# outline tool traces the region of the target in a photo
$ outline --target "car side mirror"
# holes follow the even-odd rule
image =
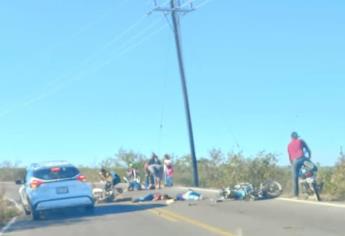
[[[16,185],[22,185],[24,181],[19,179],[20,180],[17,180],[15,181]]]

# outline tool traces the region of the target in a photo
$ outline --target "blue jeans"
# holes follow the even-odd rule
[[[164,181],[164,185],[167,186],[167,175],[165,170],[164,169],[163,175]]]
[[[148,189],[150,185],[153,186],[154,184],[154,179],[152,175],[150,174],[151,175],[146,175],[145,180],[145,189]]]
[[[305,160],[307,160],[307,158],[305,157],[300,157],[292,162],[292,179],[293,195],[296,197],[298,197],[299,193],[299,175],[301,168],[302,167]]]
[[[171,176],[166,176],[166,182],[165,186],[170,187],[174,186],[173,185],[173,177]]]

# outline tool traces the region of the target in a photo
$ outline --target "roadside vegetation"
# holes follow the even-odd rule
[[[0,188],[0,228],[4,226],[10,219],[18,215],[19,213],[18,209],[16,208],[14,204],[9,201],[6,200],[4,196],[5,196],[5,190],[1,185]]]
[[[218,149],[212,149],[207,157],[199,157],[198,163],[200,183],[200,187],[217,188],[232,186],[241,182],[249,182],[256,186],[268,179],[278,180],[282,185],[286,196],[291,194],[291,174],[289,166],[282,166],[278,165],[278,155],[266,152],[261,152],[253,156],[246,156],[241,152],[231,152],[226,154]],[[99,181],[98,172],[100,165],[117,172],[121,176],[125,176],[127,166],[130,163],[139,170],[139,174],[144,178],[144,164],[149,158],[142,154],[129,150],[120,149],[113,157],[106,158],[96,167],[91,167],[79,166],[83,175],[87,176],[89,181]],[[345,200],[345,155],[341,152],[335,165],[331,167],[325,166],[319,166],[318,181],[324,183],[322,195],[325,200]],[[192,186],[192,173],[191,160],[190,156],[177,156],[171,155],[175,168],[174,181],[176,185]],[[0,165],[0,181],[13,181],[23,175],[24,168],[6,162],[6,165]]]

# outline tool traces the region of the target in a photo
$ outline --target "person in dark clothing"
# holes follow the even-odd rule
[[[122,181],[119,175],[114,172],[111,172],[107,170],[103,167],[102,167],[99,173],[99,178],[100,176],[101,180],[105,182],[105,188],[108,189],[112,188],[113,187]]]
[[[145,189],[154,189],[154,177],[149,170],[149,165],[147,161],[144,165],[145,175]]]
[[[153,153],[151,158],[148,163],[148,169],[153,176],[154,176],[155,188],[161,188],[161,182],[163,175],[163,167],[161,162],[158,158],[158,156],[154,153]]]

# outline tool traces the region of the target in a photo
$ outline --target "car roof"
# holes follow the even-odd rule
[[[66,166],[73,167],[75,166],[66,161],[48,161],[50,162],[45,162],[35,163],[31,164],[28,169],[35,170],[44,168],[59,167]]]

